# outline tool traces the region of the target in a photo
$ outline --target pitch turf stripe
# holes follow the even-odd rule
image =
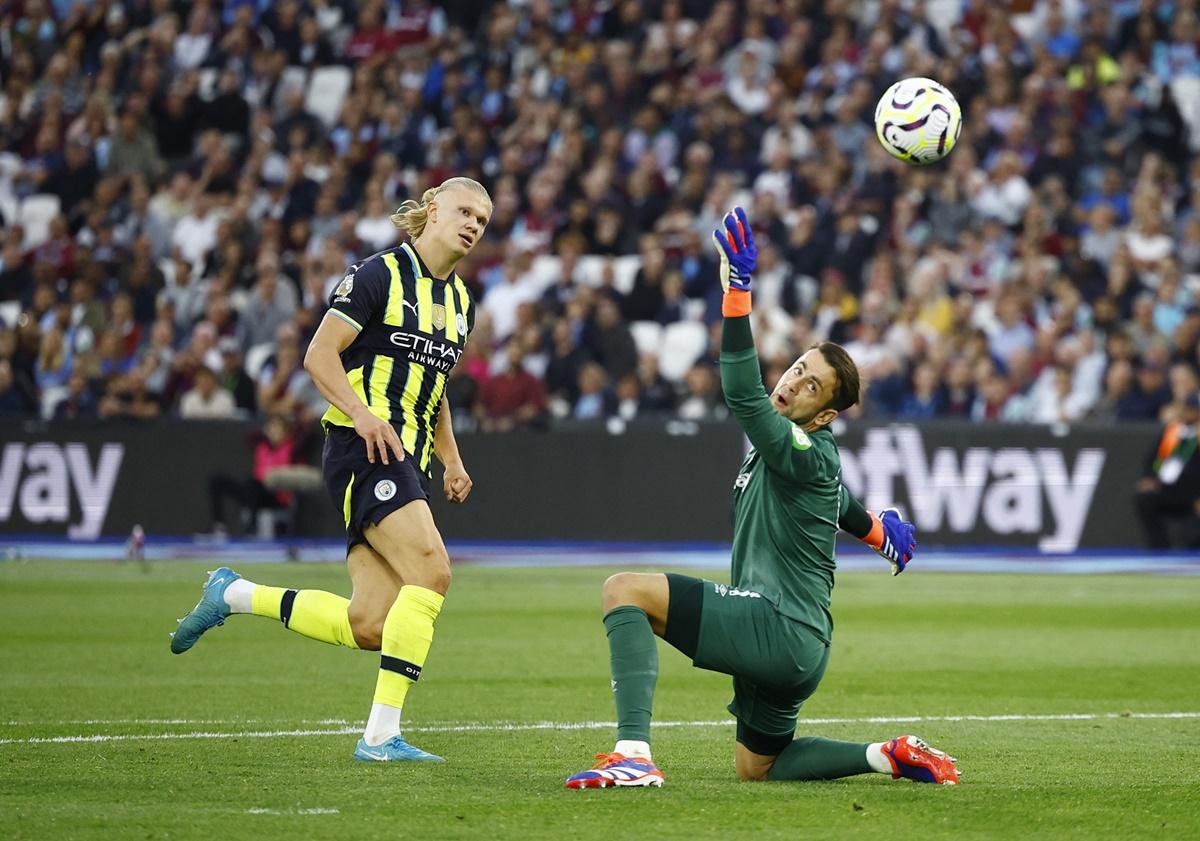
[[[858,717],[802,719],[802,726],[864,723],[883,724],[986,722],[1084,721],[1130,719],[1160,720],[1165,719],[1200,719],[1200,712],[1130,713],[1033,714],[882,717]],[[360,725],[325,729],[310,729],[138,734],[100,734],[0,739],[0,744],[49,744],[204,739],[270,738],[347,735],[362,732]],[[484,723],[405,725],[405,732],[434,733],[487,732],[559,731],[612,729],[618,725],[611,721],[569,722],[542,721],[531,723]],[[731,719],[690,721],[662,721],[653,723],[656,728],[687,728],[728,727],[734,723]]]

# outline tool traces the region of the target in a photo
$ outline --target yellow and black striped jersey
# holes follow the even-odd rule
[[[447,281],[433,277],[413,247],[407,243],[378,253],[351,266],[331,295],[330,312],[359,330],[359,334],[340,356],[352,388],[376,416],[395,425],[407,454],[429,476],[434,437],[448,374],[460,358],[468,336],[474,326],[474,305],[466,284],[455,273]],[[332,404],[321,420],[324,424],[353,427],[353,421]]]

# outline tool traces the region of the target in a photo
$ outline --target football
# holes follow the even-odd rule
[[[934,163],[944,158],[953,150],[961,129],[961,109],[953,94],[944,86],[933,80],[921,77],[910,77],[894,83],[879,99],[875,112],[875,124],[877,136],[883,147],[893,156],[908,163],[923,165]]]

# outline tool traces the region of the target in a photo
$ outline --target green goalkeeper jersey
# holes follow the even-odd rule
[[[727,340],[720,356],[721,380],[727,404],[753,445],[739,472],[734,489],[734,529],[732,559],[732,584],[735,589],[758,593],[771,600],[781,614],[809,626],[827,642],[831,639],[832,619],[829,611],[835,571],[835,542],[845,498],[840,478],[840,458],[833,434],[825,427],[809,434],[774,410],[762,382],[757,354],[752,344],[747,350],[731,350]]]

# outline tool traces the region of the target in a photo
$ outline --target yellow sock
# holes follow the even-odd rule
[[[359,647],[353,635],[348,616],[349,599],[325,591],[311,590],[292,590],[256,584],[252,597],[252,613],[282,621],[285,627],[311,639],[355,649]]]
[[[432,590],[414,585],[404,585],[401,589],[384,622],[380,669],[373,703],[401,708],[409,689],[419,677],[432,642],[435,621],[443,605],[444,596]]]
[[[252,594],[252,614],[260,616],[280,620],[281,616],[281,603],[284,596],[288,591],[284,588],[272,587],[266,585],[256,584]]]

